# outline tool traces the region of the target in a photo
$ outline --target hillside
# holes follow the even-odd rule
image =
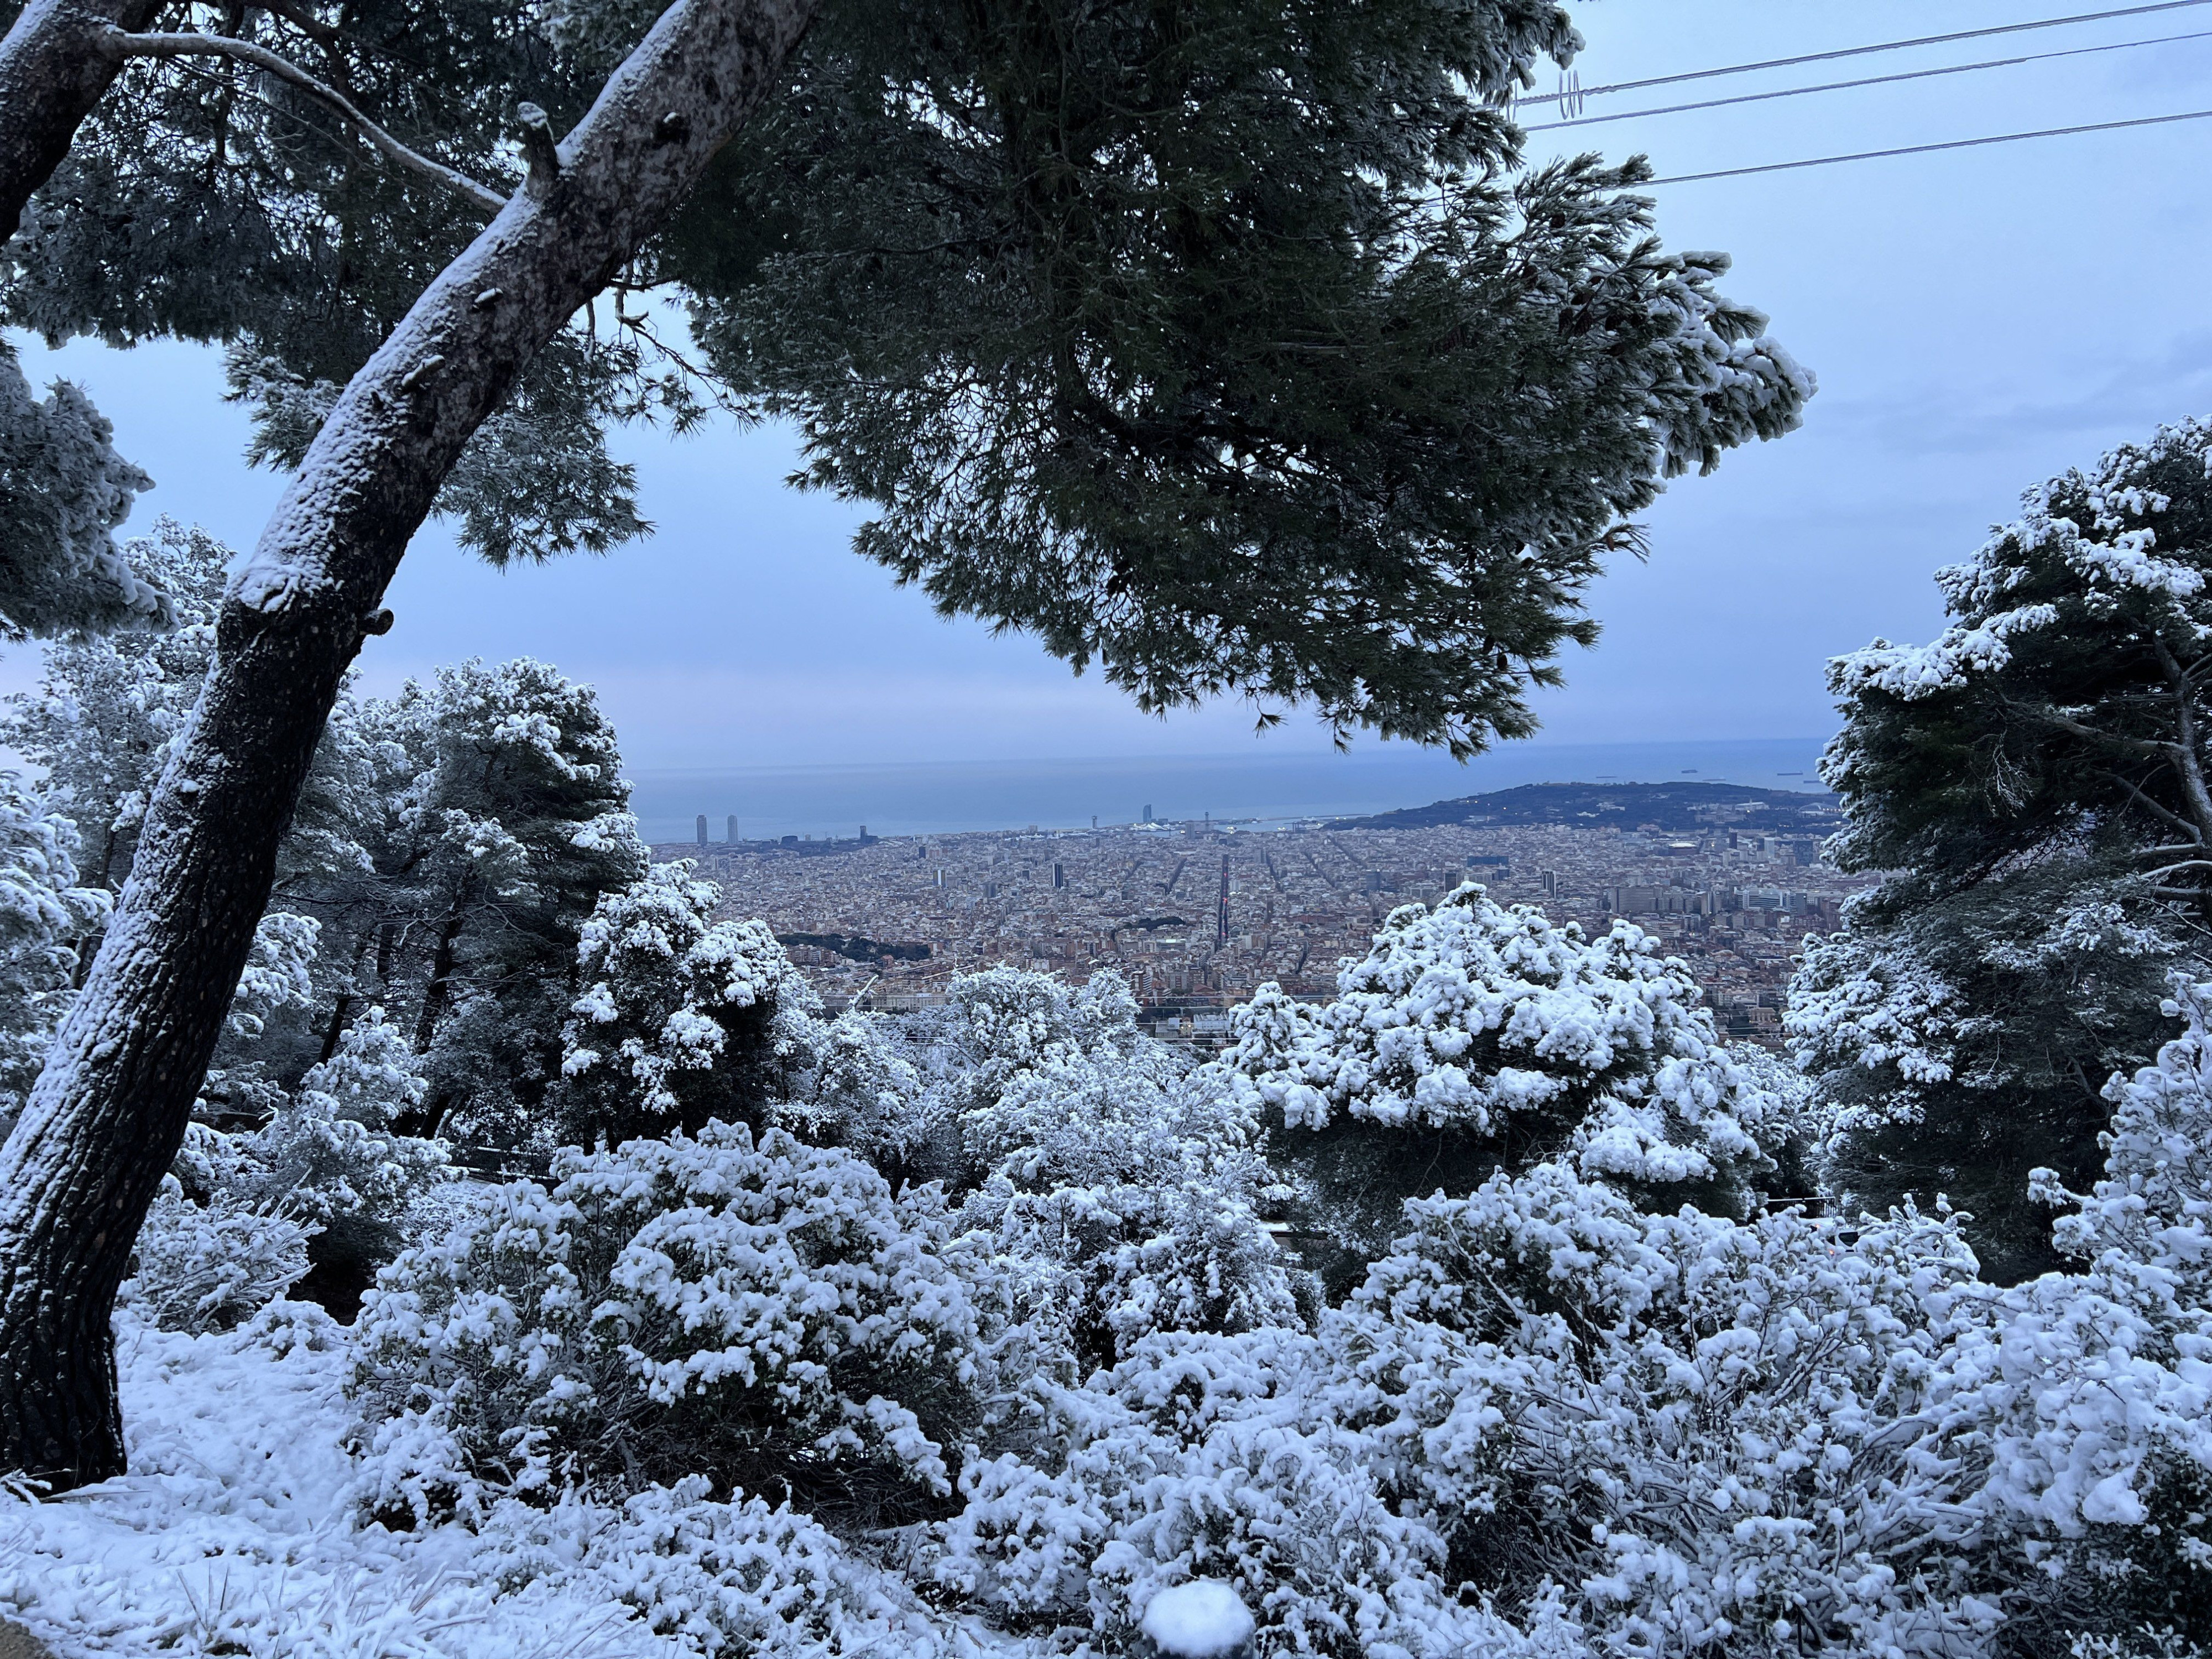
[[[1686,831],[1721,825],[1760,832],[1824,834],[1841,824],[1837,797],[1827,792],[1778,790],[1715,781],[1687,781],[1662,783],[1551,783],[1528,785],[1365,817],[1336,820],[1332,827],[1342,829],[1408,830],[1451,824],[1532,825],[1608,823],[1625,829]]]

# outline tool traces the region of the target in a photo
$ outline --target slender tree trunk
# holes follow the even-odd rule
[[[373,628],[386,584],[455,459],[527,362],[670,216],[715,151],[765,97],[819,0],[678,0],[618,71],[557,155],[435,282],[346,389],[221,609],[209,679],[155,791],[134,866],[88,982],[64,1025],[18,1127],[0,1157],[0,1470],[21,1469],[62,1490],[124,1470],[109,1318],[141,1222],[177,1149],[274,878],[275,856],[344,671]]]
[[[327,1062],[331,1059],[349,1022],[348,1018],[355,1003],[360,1000],[357,991],[342,991],[334,997],[332,1012],[318,1057],[318,1063]],[[371,931],[365,929],[357,935],[348,975],[348,983],[357,985],[373,938]]]
[[[473,871],[466,873],[441,926],[419,1014],[413,1048],[419,1056],[427,1054],[450,996],[451,982],[456,964],[458,940],[466,920],[468,906],[473,896]]]
[[[96,42],[109,27],[143,32],[158,8],[158,0],[31,0],[0,42],[0,244],[14,235],[26,204],[66,155],[76,131],[119,71],[123,61],[97,50]]]

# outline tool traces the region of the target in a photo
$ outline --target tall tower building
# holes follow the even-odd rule
[[[708,845],[708,817],[703,812],[696,816],[696,844],[702,848]]]
[[[726,818],[726,840],[728,844],[735,845],[738,840],[738,819],[736,814],[729,814]]]

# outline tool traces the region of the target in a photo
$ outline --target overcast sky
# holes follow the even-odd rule
[[[1729,456],[1714,477],[1680,480],[1650,516],[1652,559],[1612,572],[1593,595],[1605,639],[1567,660],[1570,687],[1541,702],[1552,742],[1807,738],[1831,729],[1822,661],[1875,635],[1923,639],[1940,626],[1930,571],[1968,554],[2029,484],[2169,418],[2212,410],[2212,119],[1660,188],[1659,230],[1670,246],[1729,251],[1731,296],[1758,307],[1822,386],[1800,433]],[[418,538],[391,593],[398,623],[362,658],[369,690],[465,655],[538,655],[599,686],[637,768],[1190,753],[1324,747],[1309,721],[1256,739],[1241,705],[1158,721],[1139,716],[1094,677],[1079,681],[1030,642],[942,621],[847,550],[853,511],[781,487],[794,452],[785,433],[720,429],[679,441],[624,434],[658,535],[607,557],[496,574],[462,556],[434,526]],[[1661,175],[2212,107],[2212,38],[1915,82],[1537,134],[1531,148],[1649,154]],[[1589,44],[1576,69],[1584,87],[2068,13],[2065,1],[1926,0],[1600,0],[1572,8]],[[27,350],[27,370],[79,378],[117,424],[118,447],[159,481],[138,510],[200,521],[237,546],[253,541],[282,481],[243,467],[244,419],[222,404],[213,354],[172,346],[117,354],[79,344],[56,358]],[[1584,115],[2212,29],[2212,3],[2130,17],[1589,99]],[[20,684],[30,663],[18,652],[0,670]]]

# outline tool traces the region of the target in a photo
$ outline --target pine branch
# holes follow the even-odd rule
[[[100,35],[100,46],[104,54],[118,60],[137,58],[167,59],[191,56],[222,56],[252,65],[305,92],[342,116],[389,161],[463,197],[484,211],[495,215],[506,204],[506,198],[465,175],[406,146],[373,120],[341,92],[281,56],[252,42],[223,36],[193,33],[134,33],[112,27]]]

